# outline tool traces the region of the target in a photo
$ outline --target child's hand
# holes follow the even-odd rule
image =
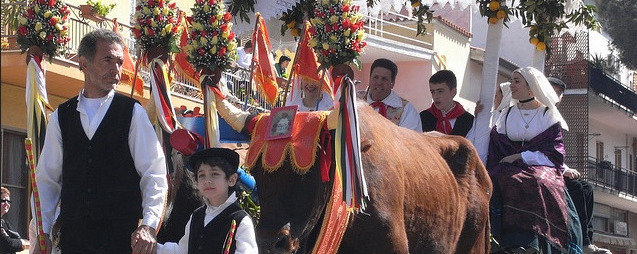
[[[481,101],[477,101],[476,104],[476,106],[474,110],[474,116],[478,116],[476,115],[478,114],[483,110],[484,106],[485,105],[481,104]]]

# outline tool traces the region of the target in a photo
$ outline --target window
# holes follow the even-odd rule
[[[593,218],[592,224],[593,222],[593,230],[596,231],[607,233],[608,231],[608,218],[607,218],[595,216]]]
[[[623,210],[613,208],[611,213],[611,217],[613,224],[613,228],[612,230],[613,234],[626,236],[627,234],[627,212]]]
[[[604,143],[600,141],[597,141],[596,144],[596,158],[599,162],[600,161],[604,160]]]
[[[622,168],[622,154],[621,149],[615,149],[615,165],[617,169]]]
[[[11,197],[12,203],[10,211],[3,218],[11,223],[15,230],[23,236],[28,236],[27,226],[29,218],[28,187],[28,168],[26,164],[26,159],[24,145],[25,134],[13,131],[1,129],[2,149],[2,167],[0,170],[0,181],[2,186],[8,189],[11,193]]]
[[[606,233],[610,233],[609,222],[611,218],[611,214],[612,208],[609,206],[598,203],[594,204],[593,218],[592,222],[594,231]]]

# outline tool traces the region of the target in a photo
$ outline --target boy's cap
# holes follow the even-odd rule
[[[561,80],[557,78],[551,77],[549,77],[547,78],[551,85],[560,87],[564,92],[566,89],[566,84]]]
[[[226,148],[211,148],[202,150],[192,155],[189,160],[190,170],[196,173],[195,165],[206,158],[213,157],[218,157],[226,159],[232,166],[234,169],[238,168],[239,164],[239,154],[233,150]]]

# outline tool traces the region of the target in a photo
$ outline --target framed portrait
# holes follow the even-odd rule
[[[292,106],[287,106],[283,107],[273,108],[270,113],[270,117],[268,121],[265,138],[265,140],[270,140],[286,138],[291,137],[293,124],[298,107],[298,105],[294,105]]]

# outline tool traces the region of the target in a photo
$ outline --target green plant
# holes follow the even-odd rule
[[[14,34],[17,29],[19,24],[18,21],[18,17],[26,10],[27,6],[27,1],[21,0],[3,0],[1,5],[2,19],[1,24],[2,28],[7,27],[8,31],[7,30],[8,34]]]
[[[94,2],[91,0],[87,0],[86,4],[92,6],[92,12],[102,17],[106,16],[116,5],[117,4],[110,4],[106,5],[101,3],[99,0],[95,2]]]

